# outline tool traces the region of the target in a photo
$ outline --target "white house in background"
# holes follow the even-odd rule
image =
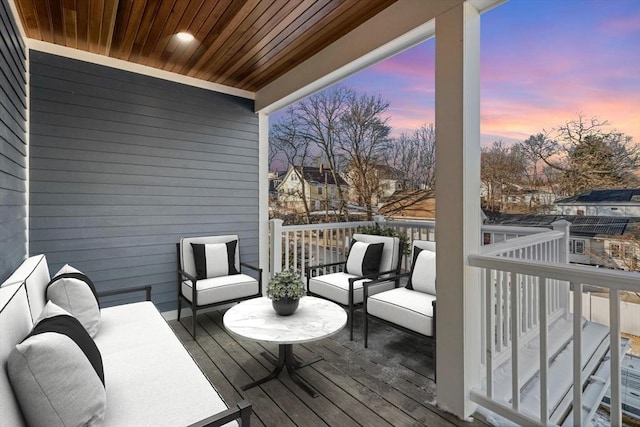
[[[338,199],[338,186],[341,186],[344,192],[348,191],[348,185],[338,174],[335,179],[330,169],[325,168],[321,165],[320,167],[302,166],[290,166],[288,170],[277,187],[277,199],[281,206],[288,209],[299,212],[304,212],[304,200],[306,200],[311,211],[335,207],[334,205]]]
[[[378,188],[372,196],[372,205],[375,206],[381,204],[395,193],[404,189],[404,181],[401,179],[402,173],[396,169],[384,164],[377,164],[372,166],[366,177],[375,183],[377,179]],[[344,178],[349,187],[348,195],[348,199],[355,203],[362,205],[363,203],[359,199],[356,189],[355,177],[356,175],[353,170],[347,167],[344,174]]]
[[[640,188],[634,189],[608,189],[594,190],[574,196],[555,201],[560,215],[582,215],[624,217],[640,217]]]

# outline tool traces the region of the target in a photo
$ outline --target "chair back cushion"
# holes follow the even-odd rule
[[[410,276],[406,288],[425,293],[436,295],[436,286],[435,282],[436,274],[436,261],[435,242],[414,240],[413,258]]]
[[[400,239],[396,237],[362,234],[357,233],[352,236],[354,240],[366,243],[383,243],[384,245],[381,258],[379,272],[385,272],[395,270],[399,267],[401,254],[400,253]]]
[[[33,322],[38,318],[46,303],[45,294],[46,287],[50,280],[50,274],[45,254],[41,254],[30,257],[24,261],[12,275],[0,286],[3,287],[15,283],[25,283],[31,317]]]
[[[8,376],[6,367],[9,356],[17,344],[21,342],[29,333],[33,326],[26,289],[24,282],[10,284],[6,281],[0,288],[0,397],[0,409],[1,419],[0,424],[10,426],[22,426],[26,425]]]
[[[191,275],[197,277],[197,272],[192,243],[199,244],[225,244],[233,241],[237,241],[234,262],[234,266],[237,271],[240,271],[240,251],[238,235],[224,235],[222,236],[215,236],[193,237],[182,238],[179,247],[179,257],[182,270]],[[225,262],[228,258],[224,258]]]

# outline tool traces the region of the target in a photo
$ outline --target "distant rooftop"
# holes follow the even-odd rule
[[[556,204],[591,203],[623,202],[636,202],[640,203],[640,188],[633,189],[607,189],[593,190],[574,196],[555,201]]]
[[[573,235],[578,235],[587,237],[602,236],[611,236],[622,235],[628,232],[636,232],[640,226],[640,218],[636,217],[615,217],[593,216],[555,215],[534,215],[512,214],[489,215],[484,224],[544,227],[550,227],[553,222],[560,220],[565,220],[571,223],[570,232]]]

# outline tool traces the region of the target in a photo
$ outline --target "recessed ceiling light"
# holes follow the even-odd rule
[[[194,40],[194,36],[191,34],[187,32],[180,32],[176,34],[176,35],[180,41],[185,42],[190,42]]]

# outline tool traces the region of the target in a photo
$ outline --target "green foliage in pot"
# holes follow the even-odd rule
[[[268,283],[266,291],[268,298],[273,300],[277,300],[288,297],[295,299],[299,299],[306,294],[306,289],[300,277],[291,270],[285,270],[275,275]]]

